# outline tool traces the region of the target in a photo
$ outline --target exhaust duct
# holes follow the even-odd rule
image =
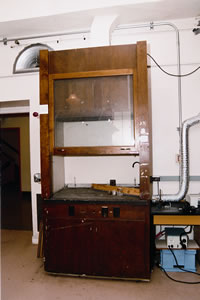
[[[47,49],[50,51],[53,50],[52,48],[44,44],[38,43],[36,44],[32,44],[24,48],[18,55],[15,61],[13,68],[13,72],[14,74],[21,73],[30,72],[39,71],[39,67],[40,63],[39,58],[40,60],[39,54],[40,56],[40,50]],[[15,43],[17,44],[20,42],[17,40],[15,40]]]
[[[170,201],[175,201],[177,202],[181,200],[186,196],[189,186],[189,145],[188,136],[189,128],[199,123],[200,123],[200,112],[198,115],[184,121],[182,125],[181,140],[181,167],[180,182],[180,186],[179,190],[177,194],[165,194],[161,195],[160,200],[163,201],[169,202]],[[158,197],[158,196],[153,196],[153,200],[159,200],[154,197]]]

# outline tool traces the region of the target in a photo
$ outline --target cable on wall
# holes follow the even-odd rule
[[[184,77],[192,75],[194,73],[200,69],[200,66],[197,67],[197,68],[190,72],[185,74],[173,74],[166,71],[162,68],[152,56],[148,53],[147,52],[147,56],[149,56],[161,71],[170,76],[177,77]]]

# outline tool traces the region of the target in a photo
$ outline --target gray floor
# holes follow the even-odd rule
[[[31,244],[32,233],[28,231],[1,230],[1,242],[2,246],[1,253],[2,264],[1,287],[1,300],[56,300],[61,299],[77,300],[81,299],[86,300],[109,300],[113,299],[118,300],[141,300],[145,299],[152,300],[184,299],[195,300],[200,299],[200,284],[196,285],[189,285],[176,283],[166,278],[165,274],[156,267],[153,271],[150,282],[146,283],[126,281],[103,280],[65,277],[55,276],[49,275],[44,272],[42,260],[36,257],[37,251],[37,246]],[[190,281],[200,281],[200,276],[196,276],[188,273],[170,273],[175,279]],[[200,273],[200,268],[197,269]]]

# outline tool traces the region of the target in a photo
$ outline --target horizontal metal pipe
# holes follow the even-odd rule
[[[42,38],[46,38],[58,36],[65,36],[75,34],[85,34],[90,32],[89,28],[84,30],[79,30],[64,32],[59,33],[45,34],[41,35],[27,36],[15,37],[9,38],[5,38],[1,40],[0,41],[4,43],[14,41],[26,40]]]
[[[164,182],[179,181],[180,181],[180,176],[169,176],[165,175],[167,176],[159,176],[160,180],[160,181]],[[196,175],[194,176],[189,176],[189,181],[200,181],[200,175]]]
[[[121,30],[126,29],[137,28],[135,29],[150,27],[148,28],[153,29],[154,26],[169,26],[173,27],[176,31],[178,30],[176,26],[173,23],[169,22],[150,22],[146,23],[134,24],[120,25],[115,28],[115,30]]]

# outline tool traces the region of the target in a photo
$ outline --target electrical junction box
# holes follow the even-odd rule
[[[200,194],[189,194],[186,196],[186,200],[190,205],[191,206],[192,206],[196,208],[198,208],[198,207],[200,204]]]
[[[183,248],[182,245],[185,245],[185,249],[187,246],[187,235],[184,230],[183,228],[176,228],[172,227],[174,228],[165,228],[165,233],[166,237],[167,247],[173,248],[177,249],[176,248],[180,249]]]

